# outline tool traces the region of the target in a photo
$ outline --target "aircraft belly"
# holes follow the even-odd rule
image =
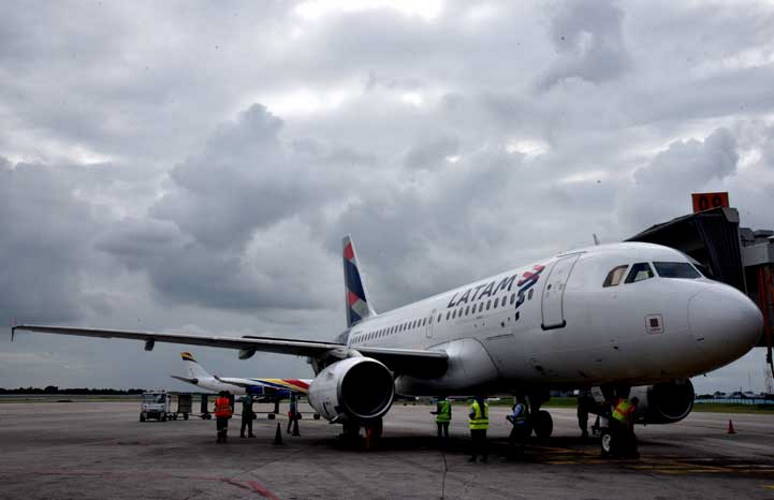
[[[432,350],[445,350],[449,356],[447,372],[441,377],[430,379],[406,376],[399,376],[396,381],[396,389],[398,393],[403,395],[470,394],[498,380],[499,373],[489,354],[480,341],[473,338],[463,338],[442,343],[431,346]]]

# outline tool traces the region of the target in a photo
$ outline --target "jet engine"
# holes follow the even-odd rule
[[[366,421],[381,417],[390,409],[395,393],[394,380],[391,371],[382,363],[372,358],[358,356],[344,359],[328,366],[319,373],[310,385],[308,396],[311,406],[326,419],[336,422],[343,421]]]
[[[638,397],[639,401],[636,422],[646,424],[658,424],[675,423],[685,418],[692,411],[694,399],[694,391],[691,381],[686,379],[645,386],[632,387],[629,398]]]

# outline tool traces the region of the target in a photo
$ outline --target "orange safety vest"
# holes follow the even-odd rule
[[[229,398],[223,397],[218,397],[215,402],[215,409],[214,413],[216,417],[231,417],[233,412],[231,407]]]

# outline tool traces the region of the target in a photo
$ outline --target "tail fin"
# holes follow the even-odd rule
[[[343,264],[345,287],[345,295],[347,326],[349,327],[368,317],[377,315],[368,301],[365,287],[359,271],[359,266],[353,242],[349,234],[343,240]]]
[[[186,367],[187,374],[190,378],[200,380],[200,379],[213,378],[213,376],[202,367],[194,358],[191,353],[187,352],[182,352],[181,357]]]

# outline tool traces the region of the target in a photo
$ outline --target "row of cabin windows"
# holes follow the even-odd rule
[[[514,306],[516,299],[516,292],[509,296],[505,296],[491,300],[458,308],[452,311],[447,311],[445,318],[447,320],[453,319],[475,313],[506,306],[508,302]],[[377,339],[389,335],[432,324],[434,318],[430,316],[425,318],[419,319],[401,324],[361,334],[355,337],[354,342],[357,343]],[[436,320],[439,324],[443,319],[443,313],[439,313]],[[527,298],[531,300],[533,296],[534,290],[530,288]]]
[[[393,334],[398,333],[431,324],[433,318],[431,316],[403,323],[399,325],[392,326],[369,332],[356,336],[354,342],[357,343],[372,340]]]
[[[644,262],[627,265],[620,265],[613,268],[608,274],[602,286],[607,287],[616,286],[621,283],[622,279],[626,276],[624,283],[627,284],[645,280],[656,276],[653,269],[654,266],[658,276],[665,278],[675,278],[696,279],[703,276],[689,262],[653,262],[651,268],[651,263]],[[628,274],[625,272],[629,269]]]

